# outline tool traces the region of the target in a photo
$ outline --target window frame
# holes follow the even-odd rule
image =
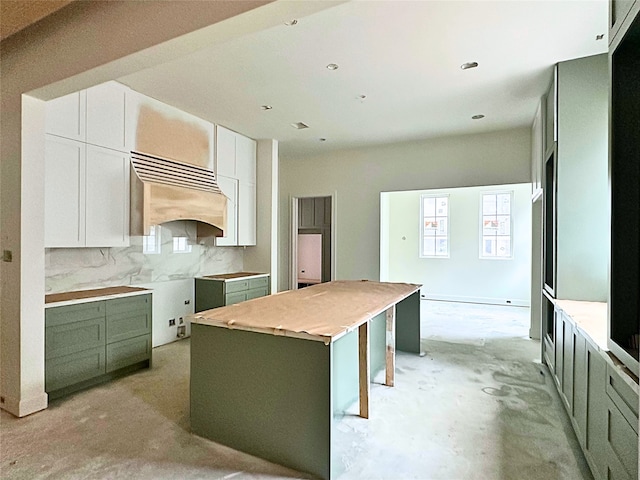
[[[479,260],[513,260],[514,256],[514,223],[513,216],[515,199],[513,190],[493,190],[491,191],[484,191],[480,192],[479,203],[479,220],[478,224],[479,228],[479,240],[478,244],[479,248]],[[504,195],[508,194],[510,198],[509,207],[509,231],[510,253],[508,256],[490,255],[484,255],[484,239],[488,236],[484,234],[484,225],[483,223],[485,215],[484,210],[484,195],[491,195],[495,196],[500,195]],[[506,237],[506,235],[501,235],[495,234],[496,242],[499,236]],[[496,207],[496,216],[505,214],[499,214]]]
[[[419,237],[419,258],[438,259],[450,258],[450,252],[451,248],[450,243],[451,213],[450,194],[446,193],[442,193],[438,194],[420,194],[420,214]],[[447,212],[446,216],[447,224],[447,231],[446,235],[447,249],[446,255],[429,255],[425,254],[424,241],[426,237],[424,233],[425,212],[424,211],[424,200],[427,198],[435,198],[436,200],[440,198],[447,198]],[[434,235],[435,239],[444,237],[441,235]],[[436,213],[436,218],[439,218]]]

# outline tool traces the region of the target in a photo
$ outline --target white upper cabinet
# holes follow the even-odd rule
[[[237,233],[238,229],[238,180],[236,179],[223,176],[217,176],[217,182],[220,189],[227,198],[227,226],[223,237],[216,237],[216,246],[238,246],[238,237]]]
[[[83,90],[48,101],[46,105],[46,115],[45,132],[51,134],[70,139],[84,142],[86,138],[86,91]]]
[[[251,246],[256,245],[256,185],[240,181],[239,184],[238,207],[238,245],[245,246]]]
[[[236,171],[236,133],[223,127],[218,125],[216,128],[216,175],[232,178],[237,178]]]
[[[84,183],[86,162],[86,144],[52,135],[46,135],[45,144],[45,188],[44,201],[45,209],[44,213],[45,225],[44,231],[45,239],[45,247],[80,247],[85,245],[85,187]]]
[[[234,217],[230,209],[227,221],[229,230],[234,229],[233,235],[218,238],[216,242],[217,246],[251,246],[256,244],[256,141],[218,125],[216,129],[216,172],[219,185],[226,184],[229,179],[234,179],[237,191],[237,203]],[[226,194],[225,190],[221,185],[221,189]],[[236,241],[231,240],[235,236]]]
[[[125,105],[128,88],[117,82],[111,81],[93,87],[86,90],[86,143],[122,151],[129,151],[125,139],[126,120],[125,113]]]
[[[241,182],[256,183],[256,141],[247,137],[240,135],[236,135],[236,173],[237,177]]]
[[[129,154],[87,144],[86,163],[86,247],[129,246],[129,197],[130,165]]]
[[[531,166],[532,200],[535,201],[542,193],[542,173],[543,157],[544,153],[543,148],[544,140],[543,111],[544,103],[540,101],[532,126]]]

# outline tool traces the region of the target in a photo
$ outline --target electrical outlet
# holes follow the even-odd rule
[[[175,318],[171,319],[170,318],[169,323],[170,328],[171,326],[175,326]]]
[[[185,305],[189,305],[190,304],[190,300],[185,300],[184,303]]]
[[[10,250],[5,250],[4,249],[2,258],[4,262],[12,262],[12,251]]]
[[[180,317],[179,320],[179,325],[185,324],[184,323],[183,317]]]

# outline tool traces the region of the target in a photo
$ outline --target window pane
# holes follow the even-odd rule
[[[502,214],[509,214],[511,210],[510,209],[511,194],[498,194],[497,197],[497,213]]]
[[[432,236],[436,234],[438,223],[435,217],[424,218],[424,235],[428,236]]]
[[[495,256],[496,254],[496,241],[495,237],[483,237],[483,256]]]
[[[483,235],[495,235],[498,227],[498,223],[495,216],[483,216]]]
[[[429,256],[434,256],[435,254],[435,238],[424,238],[423,240],[424,244],[424,248],[423,249],[424,255]]]
[[[436,241],[436,255],[441,256],[447,256],[448,254],[448,242],[446,238],[437,238]]]
[[[497,213],[496,206],[496,195],[490,194],[484,194],[483,196],[482,211],[483,215],[489,215]]]
[[[439,216],[447,216],[448,214],[448,197],[440,197],[436,199],[437,205],[436,215]]]
[[[441,218],[438,220],[437,229],[437,235],[448,235],[448,219],[446,218]]]
[[[434,217],[436,214],[436,198],[432,197],[427,197],[425,198],[424,199],[424,212],[423,212],[425,217]]]
[[[504,257],[511,257],[511,241],[510,237],[497,237],[497,256]]]
[[[498,216],[497,219],[497,224],[498,228],[496,233],[499,235],[510,235],[510,216]]]

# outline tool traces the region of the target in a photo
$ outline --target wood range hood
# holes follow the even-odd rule
[[[227,199],[218,187],[214,172],[206,168],[139,152],[131,152],[131,181],[130,186],[131,198],[130,235],[150,235],[150,226],[178,220],[191,220],[197,222],[197,236],[199,240],[208,237],[218,237],[223,235],[227,225]]]

